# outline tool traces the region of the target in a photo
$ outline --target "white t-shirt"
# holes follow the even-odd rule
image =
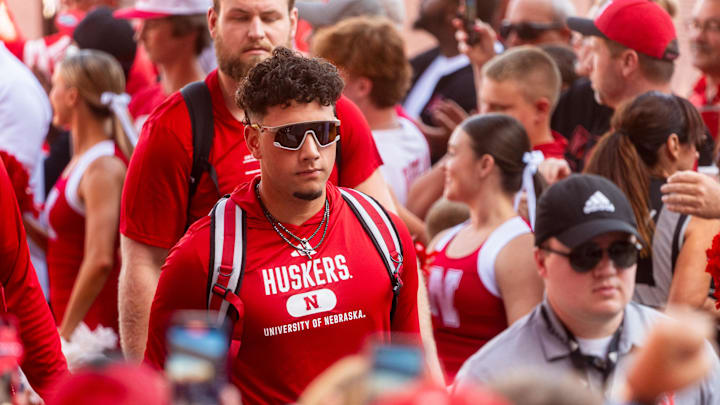
[[[23,164],[31,177],[39,157],[43,142],[47,134],[52,116],[51,107],[46,93],[31,71],[6,48],[4,44],[0,43],[0,108],[0,149],[5,151],[12,155]]]
[[[408,191],[413,181],[430,168],[430,156],[429,147],[424,136],[412,122],[402,117],[398,117],[401,128],[382,130],[376,130],[372,132],[377,148],[384,163],[380,168],[382,175],[391,188],[402,205],[406,204]]]
[[[598,357],[604,359],[607,355],[610,344],[614,336],[612,335],[606,337],[593,339],[587,339],[577,338],[578,343],[580,347],[582,354],[587,355]]]

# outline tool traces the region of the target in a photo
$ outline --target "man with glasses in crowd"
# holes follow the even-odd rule
[[[505,19],[500,26],[500,35],[507,47],[513,47],[521,45],[543,45],[548,44],[569,45],[571,34],[565,23],[566,18],[576,15],[574,5],[568,0],[512,0],[509,5]]]
[[[546,297],[532,312],[492,340],[464,364],[456,379],[459,387],[498,378],[515,369],[537,368],[543,372],[564,375],[575,372],[583,384],[609,398],[618,399],[633,348],[642,346],[653,323],[664,317],[660,312],[630,301],[633,293],[639,244],[636,220],[629,203],[621,191],[607,179],[593,175],[573,175],[549,188],[538,202],[535,232],[536,261],[540,274],[545,279]],[[700,383],[677,392],[667,394],[656,403],[680,405],[689,404],[716,404],[720,399],[720,364],[710,344],[706,342],[707,353],[713,364],[710,376]]]
[[[408,231],[395,215],[390,216],[400,240],[400,249],[389,257],[399,266],[400,294],[393,300],[395,283],[381,257],[354,210],[353,198],[370,203],[370,199],[357,192],[335,187],[328,180],[334,164],[340,124],[334,113],[335,104],[342,91],[343,83],[335,67],[319,59],[304,58],[285,48],[276,48],[272,57],[253,67],[238,91],[238,106],[244,110],[246,119],[245,141],[250,152],[260,163],[260,176],[240,186],[227,198],[218,203],[211,214],[195,223],[171,252],[163,269],[152,307],[146,359],[155,366],[163,366],[166,353],[164,326],[172,313],[181,309],[204,309],[208,307],[208,268],[219,264],[210,255],[226,257],[226,249],[236,246],[239,239],[245,243],[240,275],[239,288],[226,299],[237,311],[233,332],[233,344],[228,356],[231,362],[231,381],[239,387],[245,404],[295,402],[308,383],[337,360],[360,351],[371,333],[386,342],[390,340],[390,331],[418,334],[417,290],[418,278],[414,247]],[[233,215],[245,224],[236,227]],[[217,273],[217,281],[212,290],[216,291],[221,275]],[[242,237],[236,233],[244,227]]]
[[[687,23],[690,38],[691,52],[693,65],[702,72],[702,76],[695,85],[689,99],[698,109],[701,113],[704,121],[717,145],[717,139],[720,128],[720,7],[720,0],[700,0],[695,5],[692,11],[692,17]]]

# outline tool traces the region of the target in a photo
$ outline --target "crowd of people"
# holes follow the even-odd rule
[[[401,0],[139,0],[125,9],[112,2],[76,0],[63,3],[56,22],[58,32],[44,38],[4,40],[0,51],[0,205],[0,265],[3,313],[0,317],[0,399],[17,403],[332,404],[719,404],[720,250],[719,112],[720,106],[720,2],[697,0],[687,21],[693,63],[703,74],[687,99],[670,87],[679,52],[673,0],[599,0],[581,17],[571,0],[421,0],[414,26],[434,36],[438,46],[409,59],[401,26],[408,18]]]

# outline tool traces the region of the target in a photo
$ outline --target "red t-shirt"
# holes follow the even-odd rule
[[[391,331],[418,334],[417,293],[418,282],[415,253],[409,232],[396,216],[392,216],[403,246],[404,265],[400,272],[403,282],[392,324],[390,318],[392,290],[388,273],[376,249],[336,187],[328,183],[327,190],[330,212],[327,235],[311,261],[291,247],[275,232],[261,210],[254,192],[256,180],[238,187],[231,197],[247,214],[246,254],[246,268],[239,295],[245,307],[240,348],[236,356],[231,355],[231,380],[241,391],[244,404],[294,402],[310,382],[320,373],[339,359],[361,350],[370,334],[380,333],[379,339],[388,341]],[[168,318],[177,309],[207,309],[206,289],[209,263],[210,218],[206,216],[194,224],[171,251],[163,268],[151,311],[146,360],[155,367],[163,367],[166,355],[165,334]],[[333,298],[337,302],[332,308],[307,314],[291,311],[290,303],[303,298],[310,291]],[[310,236],[322,220],[324,209],[300,226],[285,226],[296,235]],[[315,247],[319,234],[310,242]]]
[[[128,110],[135,122],[136,126],[140,123],[140,127],[156,107],[160,105],[167,97],[160,83],[153,83],[139,91],[133,96],[128,106]]]
[[[34,389],[45,399],[54,391],[54,384],[67,373],[66,361],[61,351],[59,336],[49,308],[46,302],[30,259],[24,230],[10,180],[2,162],[0,162],[0,211],[3,219],[0,223],[0,274],[2,286],[2,304],[0,311],[7,312],[17,317],[19,326],[20,339],[24,347],[24,356],[20,365]]]
[[[182,95],[177,92],[168,97],[165,102],[156,108],[144,126],[129,166],[124,186],[121,213],[121,233],[138,242],[162,248],[171,248],[182,235],[188,224],[207,214],[220,196],[206,172],[200,179],[196,193],[191,204],[189,221],[187,217],[188,193],[188,180],[191,172],[193,150],[190,119]],[[244,126],[232,116],[226,105],[220,88],[217,71],[213,71],[205,80],[212,96],[215,134],[210,159],[216,171],[221,194],[231,193],[239,184],[249,181],[260,172],[259,164],[248,151],[244,138]],[[374,143],[370,129],[360,110],[348,99],[341,97],[336,106],[337,115],[341,122],[342,134],[339,160],[341,165],[339,173],[336,165],[331,174],[330,181],[341,186],[354,187],[366,180],[382,163]]]
[[[716,89],[714,97],[709,101],[707,97],[707,87],[708,85],[706,76],[702,76],[694,87],[688,100],[697,108],[701,115],[705,124],[710,132],[713,140],[717,141],[719,130],[720,132],[720,88]]]
[[[565,159],[565,154],[568,148],[568,144],[567,139],[556,131],[551,131],[553,138],[553,142],[544,144],[537,145],[532,149],[543,152],[545,158],[552,158]]]

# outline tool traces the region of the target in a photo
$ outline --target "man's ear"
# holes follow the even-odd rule
[[[535,246],[534,251],[534,257],[538,271],[539,275],[543,278],[547,278],[547,267],[545,266],[546,252]]]
[[[247,124],[244,128],[244,136],[246,144],[249,150],[254,158],[260,160],[262,156],[260,145],[260,132],[258,129],[254,128]]]
[[[212,6],[208,9],[207,16],[208,27],[212,40],[216,39],[217,25],[217,20],[219,16],[218,14],[215,10],[214,6]]]
[[[639,57],[636,51],[631,49],[627,49],[620,54],[621,62],[621,71],[624,77],[630,77],[633,73],[639,69]]]
[[[352,87],[352,94],[360,97],[364,98],[368,97],[372,90],[373,85],[371,80],[366,77],[361,76],[357,76],[348,81],[348,85]]]
[[[550,101],[545,97],[540,97],[535,101],[534,105],[536,113],[537,121],[543,121],[547,119],[549,121],[552,114],[552,105]]]

